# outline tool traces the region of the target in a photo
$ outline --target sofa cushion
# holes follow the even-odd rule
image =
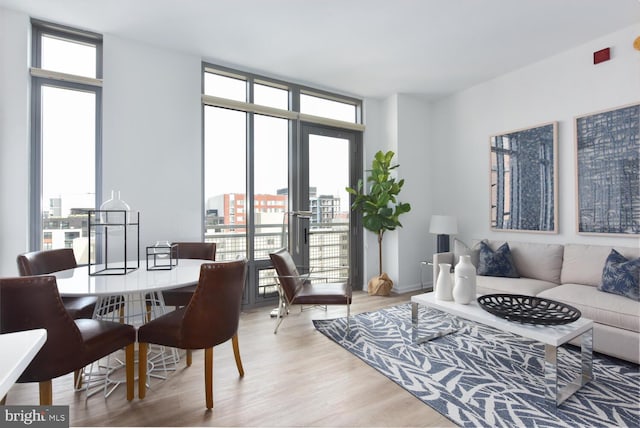
[[[640,300],[640,258],[637,258],[629,260],[623,256],[614,249],[612,249],[605,263],[602,276],[602,283],[598,286],[598,290],[620,295],[637,301]]]
[[[543,291],[537,296],[566,303],[579,309],[584,317],[591,319],[595,322],[618,328],[629,330],[636,332],[640,332],[640,302],[635,301],[621,296],[600,291],[595,287],[578,284],[565,284]]]
[[[520,278],[518,272],[515,268],[508,243],[505,243],[494,251],[488,244],[481,240],[480,245],[480,250],[479,263],[477,267],[477,274],[481,275],[499,277]]]
[[[477,286],[477,292],[479,295],[494,294],[518,294],[534,296],[545,290],[558,286],[555,283],[546,281],[522,277],[518,279],[482,276],[476,276]]]
[[[553,244],[518,242],[513,241],[509,243],[515,265],[520,275],[527,277],[560,284],[560,276],[563,260],[563,245]]]
[[[563,257],[564,249],[563,245],[557,244],[536,243],[530,242],[509,241],[509,245],[514,264],[520,276],[560,284],[561,273],[563,264]],[[504,243],[504,241],[499,241],[489,240],[488,243],[492,249],[496,249]]]
[[[561,284],[572,283],[589,285],[596,287],[600,285],[602,280],[602,274],[606,259],[611,252],[612,246],[585,245],[583,244],[568,244],[564,246],[564,260],[562,265]],[[640,248],[624,247],[614,246],[614,248],[627,259],[640,257]]]

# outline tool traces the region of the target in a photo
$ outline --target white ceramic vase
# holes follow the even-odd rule
[[[450,272],[451,264],[445,263],[439,263],[439,273],[437,278],[436,285],[435,295],[437,300],[449,301],[453,300],[452,291],[452,284]]]
[[[461,255],[458,263],[455,267],[453,293],[453,298],[456,303],[463,304],[468,304],[476,299],[476,267],[471,263],[469,255]]]

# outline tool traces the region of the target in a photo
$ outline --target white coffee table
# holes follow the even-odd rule
[[[428,337],[419,337],[418,328],[418,313],[420,305],[436,309],[449,314],[473,321],[543,343],[545,348],[545,362],[544,366],[545,384],[545,394],[547,399],[554,402],[557,407],[584,385],[592,379],[592,337],[593,321],[582,317],[572,323],[552,326],[525,324],[509,321],[491,314],[480,307],[476,301],[467,305],[457,304],[451,301],[443,301],[435,299],[435,293],[431,292],[411,297],[412,310],[413,343],[423,343],[433,339],[457,331],[451,328]],[[573,381],[563,387],[559,387],[558,377],[557,348],[580,336],[581,342],[581,374]]]

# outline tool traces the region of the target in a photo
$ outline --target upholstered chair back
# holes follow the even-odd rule
[[[271,253],[270,252],[270,257],[275,270],[276,270],[280,284],[288,301],[292,302],[297,293],[303,286],[303,281],[301,278],[297,268],[289,252],[284,248]]]
[[[75,268],[77,265],[73,249],[69,248],[38,251],[22,254],[17,257],[17,261],[19,273],[22,276],[49,274],[55,272]]]
[[[184,259],[193,259],[210,260],[214,261],[216,256],[216,243],[194,242],[173,242],[177,245],[178,253],[178,257]]]

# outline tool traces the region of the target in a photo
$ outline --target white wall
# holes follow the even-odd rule
[[[430,143],[430,154],[438,160],[434,166],[440,181],[447,182],[446,186],[435,186],[434,203],[443,214],[457,215],[459,224],[459,237],[467,242],[472,239],[488,237],[492,239],[633,246],[639,243],[638,238],[628,238],[578,235],[575,231],[575,180],[573,119],[577,116],[640,101],[640,52],[633,50],[632,42],[640,33],[640,25],[635,25],[548,59],[476,86],[434,103],[432,120],[434,125]],[[489,228],[489,136],[550,121],[559,121],[559,233],[554,235],[510,232],[492,232]],[[612,60],[593,66],[592,52],[611,46]]]
[[[103,136],[103,193],[105,198],[109,197],[111,189],[121,190],[121,196],[132,208],[141,212],[141,255],[144,255],[144,248],[158,240],[201,240],[202,226],[201,202],[202,198],[201,161],[201,58],[121,39],[115,35],[104,34]]]
[[[398,138],[397,95],[383,99],[364,99],[364,121],[366,128],[363,137],[363,180],[366,186],[366,179],[375,153],[380,150],[385,151],[392,150],[397,153]],[[365,229],[363,237],[364,241],[363,270],[363,280],[362,289],[367,290],[367,282],[373,277],[379,275],[379,262],[377,234]],[[396,280],[398,267],[397,258],[397,239],[390,233],[383,238],[383,271],[387,272],[392,279]]]
[[[0,8],[0,276],[17,275],[16,256],[27,249],[28,241],[28,223],[29,213],[28,209],[29,183],[28,167],[29,161],[29,79],[28,68],[29,62],[30,24],[28,16]]]
[[[387,151],[392,149],[396,154],[392,162],[401,165],[394,173],[398,178],[405,179],[405,184],[399,196],[399,201],[411,203],[412,210],[399,218],[404,227],[385,233],[383,241],[383,269],[394,282],[394,292],[401,292],[420,287],[421,261],[429,259],[434,249],[433,240],[428,234],[428,219],[431,213],[432,199],[430,186],[424,184],[431,181],[431,168],[428,150],[428,136],[430,131],[429,104],[422,99],[406,94],[395,94],[383,100],[366,99],[365,119],[366,129],[364,136],[364,167],[366,176],[374,155],[379,150]],[[372,277],[378,275],[378,252],[377,235],[365,229],[365,255],[364,280],[368,281]],[[430,270],[423,273],[425,283],[430,282]]]
[[[421,265],[421,261],[430,260],[435,246],[434,237],[428,233],[428,222],[431,214],[435,208],[432,193],[432,184],[435,178],[432,174],[434,159],[430,157],[429,136],[431,126],[430,115],[430,106],[422,99],[401,93],[398,103],[398,140],[397,161],[400,166],[398,170],[398,177],[405,179],[405,183],[398,200],[411,203],[411,211],[399,217],[403,227],[389,233],[398,237],[398,249],[397,253],[398,273],[396,291],[401,292],[405,290],[419,288],[421,272],[425,283],[430,282],[430,271]]]
[[[391,150],[395,152],[394,162],[398,162],[399,132],[399,119],[398,115],[399,95],[396,94],[389,97],[383,101],[384,127],[384,137],[380,150],[384,152]],[[399,265],[398,261],[399,245],[399,238],[398,234],[391,232],[385,232],[383,237],[382,254],[382,269],[394,282],[394,288],[397,289],[399,277]],[[373,151],[366,159],[366,169],[371,169],[371,164],[376,151]],[[376,264],[376,269],[371,276],[375,276],[379,274],[378,269],[378,264]],[[365,171],[365,177],[368,172]],[[376,241],[376,250],[377,248],[377,239]]]
[[[363,169],[364,173],[363,180],[366,180],[366,170],[371,168],[371,161],[375,153],[379,150],[385,150],[387,138],[384,134],[388,126],[384,118],[384,102],[379,99],[366,99],[364,102],[364,122],[366,126],[363,136]],[[378,275],[378,247],[376,234],[364,229],[363,236],[363,266],[359,267],[363,272],[362,277],[364,284],[353,285],[357,290],[361,285],[363,290],[367,290],[367,283],[371,277]]]

